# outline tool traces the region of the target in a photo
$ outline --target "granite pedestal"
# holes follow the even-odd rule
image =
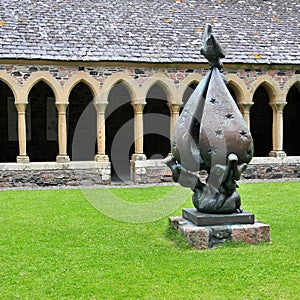
[[[231,214],[224,214],[220,215],[214,214],[209,214],[199,213],[196,209],[183,209],[183,216],[170,217],[169,219],[171,228],[183,234],[189,244],[196,249],[201,250],[215,247],[227,241],[230,241],[235,243],[242,242],[250,244],[257,244],[270,241],[270,227],[268,224],[264,224],[256,220],[253,214],[247,212]]]

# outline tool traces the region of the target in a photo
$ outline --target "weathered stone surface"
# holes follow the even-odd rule
[[[3,170],[0,166],[0,187],[6,188],[21,187],[32,187],[30,188],[39,187],[64,186],[91,186],[97,184],[110,184],[111,179],[110,174],[110,163],[97,163],[96,165],[92,163],[87,164],[76,163],[77,167],[74,168],[74,162],[71,168],[68,164],[64,165],[65,170],[61,164],[54,163],[24,164],[24,166],[19,164],[3,165]],[[12,170],[14,166],[16,170]]]
[[[179,227],[180,231],[181,231],[187,240],[189,244],[195,248],[200,250],[203,249],[207,249],[209,246],[209,240],[210,236],[209,229],[204,227],[195,227],[195,226],[191,224],[187,224],[184,226]]]
[[[181,233],[186,239],[189,244],[194,248],[198,250],[213,248],[227,241],[230,241],[235,243],[242,242],[250,244],[257,244],[265,242],[270,242],[270,227],[268,224],[264,224],[257,221],[253,224],[237,224],[218,226],[197,226],[183,218],[179,216],[169,217],[170,228]]]
[[[233,242],[243,242],[251,244],[255,244],[263,242],[269,242],[270,240],[270,226],[266,224],[263,224],[259,222],[254,223],[256,224],[250,225],[243,224],[239,225],[233,225],[232,228],[232,237],[231,237]]]

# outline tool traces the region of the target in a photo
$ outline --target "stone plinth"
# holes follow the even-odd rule
[[[254,214],[249,213],[247,212],[227,214],[214,214],[202,213],[197,210],[198,209],[192,208],[186,208],[182,210],[182,216],[187,220],[198,226],[216,225],[243,224],[254,224],[255,220],[254,218]]]
[[[171,228],[181,233],[186,239],[189,244],[193,247],[198,250],[212,248],[221,244],[227,241],[230,241],[235,243],[242,242],[250,244],[257,244],[270,241],[270,227],[268,224],[264,224],[257,221],[253,224],[234,224],[218,225],[198,226],[180,216],[170,217],[169,219]]]

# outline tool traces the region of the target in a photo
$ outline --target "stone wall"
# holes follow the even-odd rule
[[[300,178],[300,157],[287,157],[283,158],[275,157],[254,157],[245,172],[242,175],[241,179],[287,179]],[[148,160],[136,162],[136,169],[134,178],[136,183],[153,183],[172,182],[171,172],[168,167],[164,165],[162,160]]]
[[[207,65],[203,65],[203,68],[195,67],[197,68],[171,67],[138,67],[116,66],[87,66],[41,65],[24,65],[13,65],[8,64],[4,65],[0,65],[0,70],[2,70],[13,77],[18,83],[23,85],[30,77],[34,73],[40,71],[49,72],[62,86],[73,76],[78,72],[84,72],[98,81],[101,88],[105,81],[111,76],[117,73],[122,73],[129,76],[140,85],[141,85],[149,78],[158,73],[165,74],[168,78],[172,80],[176,87],[178,87],[184,79],[192,73],[196,73],[204,76],[208,70]],[[225,64],[223,71],[225,75],[234,74],[246,84],[247,88],[251,87],[252,83],[262,76],[266,78],[272,78],[274,82],[277,82],[282,89],[285,83],[292,77],[300,74],[300,70],[286,68],[285,66],[277,68],[269,68],[259,67],[256,65],[244,68],[237,66],[232,67]]]
[[[62,186],[66,187],[70,186],[75,187],[85,186],[106,185],[111,183],[110,162],[91,162],[52,163],[37,163],[19,164],[15,163],[7,164],[0,164],[0,188],[16,188],[20,187],[24,188],[49,187]],[[291,157],[283,159],[275,158],[254,158],[242,176],[242,179],[266,179],[300,179],[300,157]],[[134,183],[141,184],[157,183],[172,182],[171,171],[164,165],[162,160],[140,160],[131,163],[131,167],[132,179]]]
[[[279,158],[271,158],[273,157],[265,158],[258,158],[253,158],[253,159],[246,170],[242,175],[242,179],[283,179],[300,178],[300,157],[287,157],[282,159],[278,157]]]
[[[89,186],[105,184],[111,184],[110,167],[110,162],[105,162],[99,163],[91,161],[92,162],[81,162],[61,164],[55,163],[40,163],[18,164],[0,164],[0,188],[21,188],[51,187],[60,186],[71,187]]]

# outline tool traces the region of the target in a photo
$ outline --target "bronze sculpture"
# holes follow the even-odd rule
[[[222,65],[220,59],[225,57],[225,53],[213,35],[211,27],[208,23],[205,29],[201,53],[208,59],[210,69],[204,78],[197,87],[185,106],[176,124],[172,140],[172,156],[166,157],[165,162],[172,171],[173,180],[186,187],[190,187],[193,191],[193,203],[197,210],[206,213],[217,213],[222,214],[238,212],[242,212],[240,197],[236,191],[237,182],[253,156],[253,141],[248,128],[238,108],[225,84],[225,80],[220,72]],[[205,182],[200,181],[197,171],[206,170],[208,174]]]

